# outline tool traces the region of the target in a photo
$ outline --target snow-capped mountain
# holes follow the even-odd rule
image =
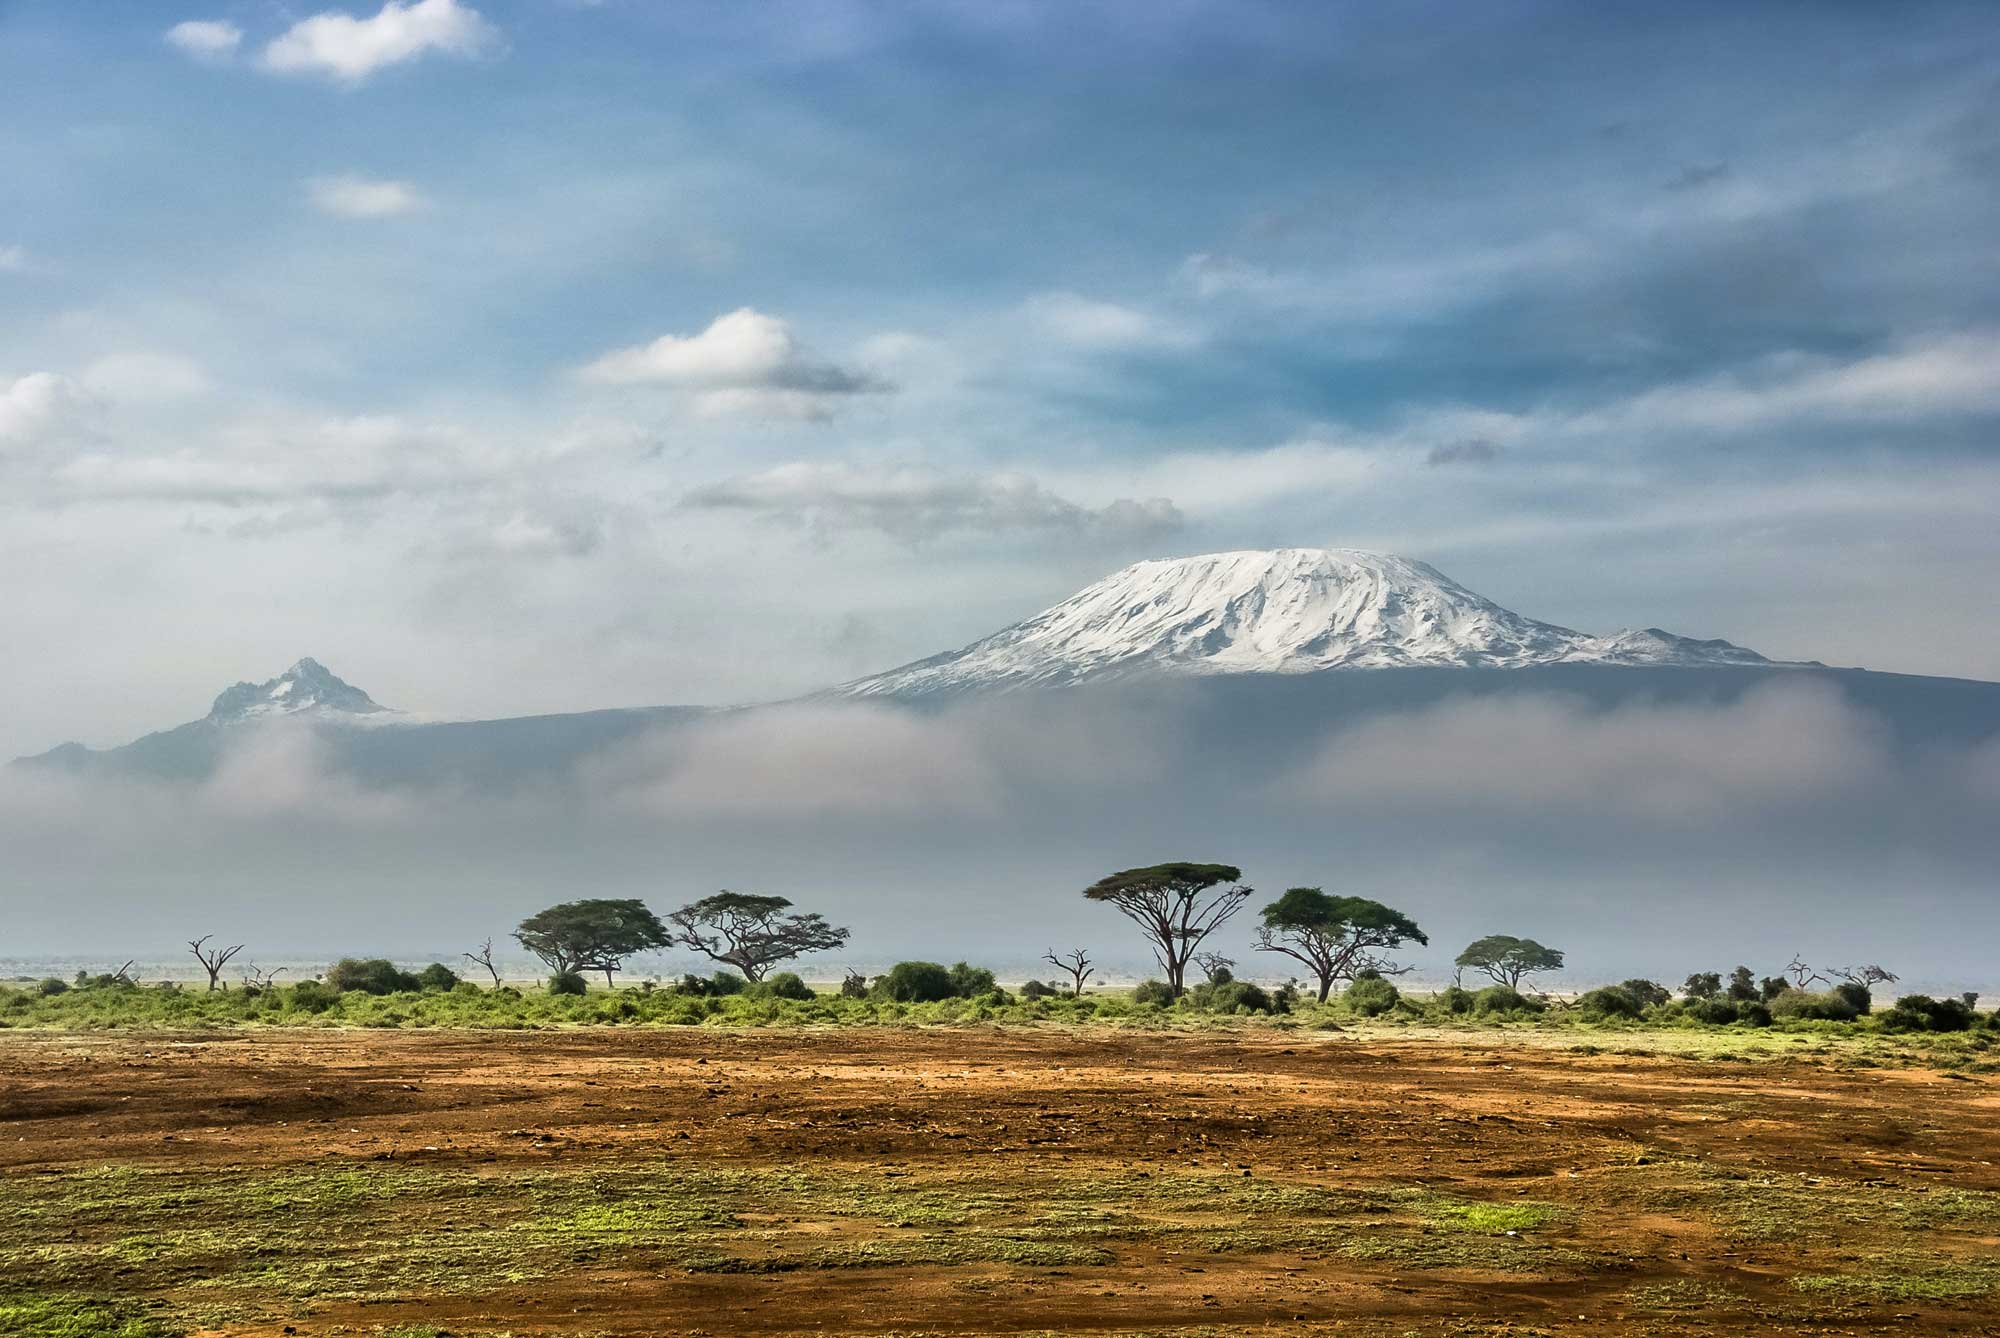
[[[854,696],[916,696],[1009,686],[1045,686],[1148,674],[1302,674],[1327,670],[1429,667],[1516,668],[1563,663],[1665,667],[1770,665],[1763,656],[1725,641],[1699,641],[1650,628],[1596,637],[1516,614],[1463,587],[1424,562],[1356,550],[1293,548],[1222,553],[1133,564],[1032,618],[953,651],[847,684],[839,692]]]
[[[312,657],[301,658],[278,676],[261,683],[240,682],[218,694],[206,718],[207,723],[223,725],[279,716],[352,717],[397,715],[373,700],[366,692],[343,681]]]

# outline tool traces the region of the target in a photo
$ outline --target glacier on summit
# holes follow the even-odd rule
[[[1326,670],[1430,667],[1515,668],[1564,663],[1659,667],[1776,666],[1763,656],[1723,640],[1700,641],[1649,628],[1599,637],[1517,615],[1451,580],[1425,562],[1359,550],[1290,548],[1137,562],[1041,613],[963,648],[845,684],[838,692],[861,697],[924,695],[1011,686],[1048,686],[1145,674],[1313,673]]]

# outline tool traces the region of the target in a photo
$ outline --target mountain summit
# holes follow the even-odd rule
[[[1140,674],[1310,673],[1324,670],[1423,667],[1517,668],[1554,663],[1696,667],[1768,665],[1766,658],[1725,641],[1698,641],[1651,628],[1597,637],[1520,616],[1474,593],[1423,562],[1354,549],[1290,549],[1222,553],[1133,564],[1025,621],[959,649],[850,683],[838,691],[852,696],[908,696],[1010,686],[1045,686]]]
[[[263,718],[307,714],[326,716],[364,716],[390,713],[364,691],[343,681],[313,658],[302,658],[280,675],[261,683],[239,682],[217,696],[205,720],[211,724],[224,725]]]

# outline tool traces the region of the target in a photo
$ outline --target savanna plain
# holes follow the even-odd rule
[[[0,1335],[482,1335],[1115,1333],[1588,1334],[2000,1333],[2000,1086],[1987,1036],[1893,1036],[1842,1030],[1394,1024],[1370,1018],[1148,1022],[972,1021],[862,1025],[581,1025],[509,1030],[400,1026],[18,1027],[0,1032]]]

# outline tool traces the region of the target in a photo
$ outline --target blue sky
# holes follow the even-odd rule
[[[760,4],[435,0],[386,7],[0,2],[0,692],[33,708],[0,722],[0,753],[117,739],[199,714],[216,689],[311,653],[391,704],[476,714],[784,695],[969,640],[1136,558],[1236,547],[1334,543],[1409,553],[1525,614],[1597,630],[1646,623],[1835,663],[1999,679],[2000,469],[2000,19],[1990,5],[1831,5]]]

